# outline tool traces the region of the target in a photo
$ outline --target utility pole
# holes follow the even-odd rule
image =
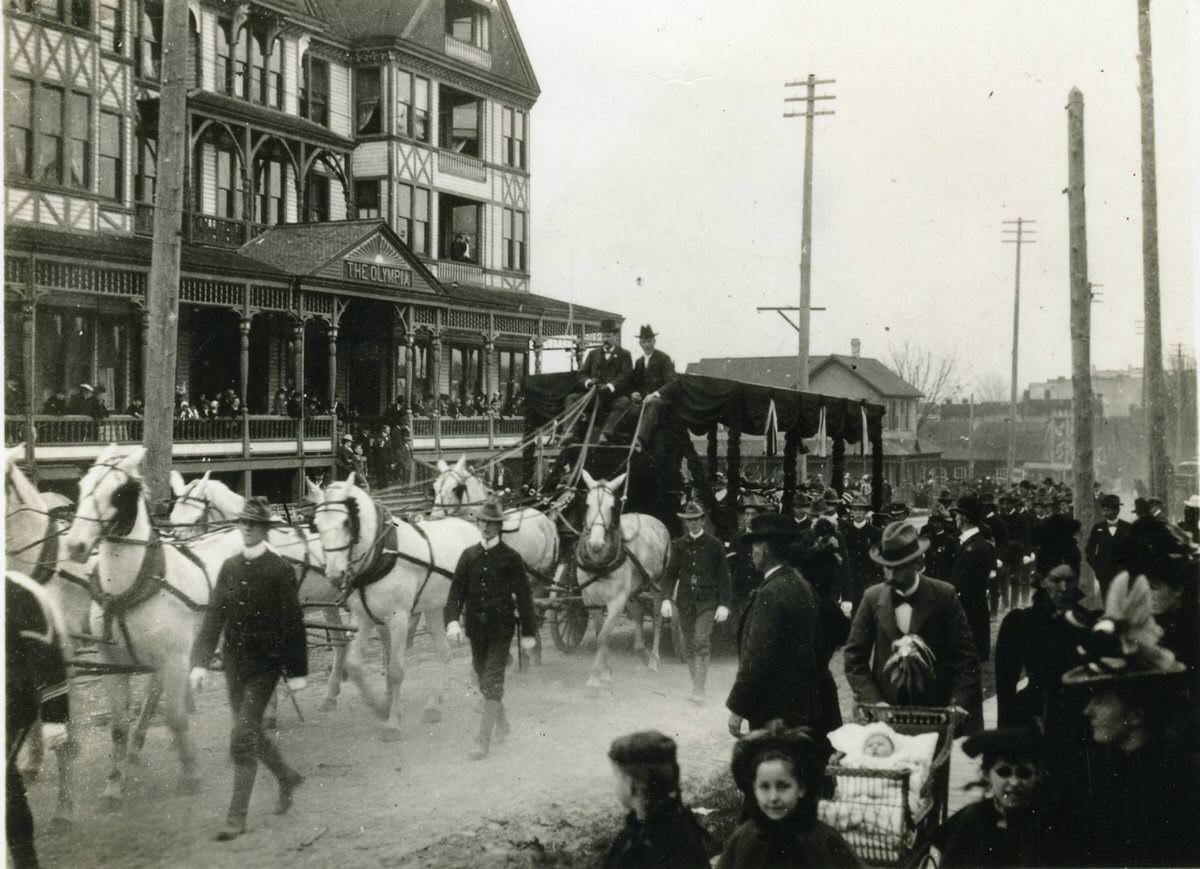
[[[164,11],[157,163],[158,170],[150,274],[147,290],[148,325],[144,387],[145,400],[144,443],[146,450],[145,468],[152,508],[162,504],[170,496],[169,479],[173,448],[174,382],[176,369],[181,229],[188,133],[186,94],[190,69],[188,11],[186,0],[165,0]]]
[[[1036,243],[1030,236],[1036,232],[1025,227],[1037,221],[1018,217],[1015,221],[1002,221],[1006,225],[1015,225],[1015,229],[1002,229],[1002,242],[1016,244],[1012,350],[1011,359],[1010,407],[1007,453],[1007,476],[1010,486],[1014,480],[1018,381],[1020,287],[1021,251],[1022,245]]]
[[[1091,527],[1094,516],[1094,490],[1093,401],[1090,361],[1090,326],[1092,294],[1087,275],[1087,255],[1085,182],[1083,97],[1078,88],[1071,88],[1068,105],[1068,179],[1070,303],[1070,319],[1074,428],[1074,465],[1075,517],[1083,528]]]
[[[835,79],[819,80],[811,72],[804,81],[785,82],[785,87],[806,86],[806,95],[802,97],[785,97],[785,102],[802,102],[806,103],[804,112],[784,112],[784,118],[805,117],[805,143],[803,189],[799,308],[798,313],[798,365],[797,388],[801,391],[808,391],[808,364],[810,345],[811,263],[812,186],[813,170],[814,119],[818,115],[833,115],[833,110],[816,110],[816,101],[836,99],[834,95],[816,95],[816,86],[836,83]],[[807,457],[802,453],[799,458],[799,471],[802,481],[807,479]]]
[[[968,420],[967,446],[968,452],[968,462],[967,477],[968,481],[974,481],[975,477],[974,472],[973,428],[974,412],[974,408],[973,393],[969,397]]]
[[[1139,93],[1141,102],[1142,232],[1145,330],[1143,344],[1143,364],[1147,406],[1150,493],[1168,499],[1169,468],[1165,442],[1166,415],[1164,387],[1158,248],[1156,170],[1151,40],[1150,0],[1138,0],[1139,78]]]

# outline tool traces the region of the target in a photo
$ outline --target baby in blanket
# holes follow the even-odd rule
[[[828,738],[836,750],[843,755],[835,762],[848,768],[909,771],[909,800],[912,811],[917,813],[922,806],[920,792],[928,778],[938,739],[937,732],[914,735],[902,735],[880,721],[865,725],[847,724],[829,733]],[[861,778],[839,777],[837,800],[874,800],[896,802],[893,788],[881,788],[880,783]]]

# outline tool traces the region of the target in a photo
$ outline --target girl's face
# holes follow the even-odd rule
[[[996,807],[1003,813],[1024,808],[1032,802],[1036,793],[1040,777],[1040,772],[1037,762],[1027,759],[1010,760],[1000,757],[987,772],[987,778]]]
[[[1043,580],[1043,585],[1055,609],[1064,610],[1069,607],[1072,601],[1073,595],[1079,584],[1079,579],[1071,566],[1064,564],[1060,564],[1051,569]]]
[[[782,820],[792,813],[806,793],[805,785],[796,778],[791,764],[781,759],[768,759],[757,766],[754,785],[756,800],[763,813],[771,820]]]
[[[1119,695],[1114,690],[1100,690],[1093,694],[1084,708],[1084,714],[1092,726],[1093,740],[1099,744],[1120,744],[1135,727],[1132,711]]]

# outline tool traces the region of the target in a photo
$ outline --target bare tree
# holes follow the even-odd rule
[[[957,360],[953,357],[937,357],[930,351],[906,342],[902,345],[889,347],[892,367],[896,374],[921,393],[914,436],[919,439],[921,429],[935,407],[948,397],[959,391],[957,376]]]
[[[980,377],[976,384],[976,399],[981,402],[1007,403],[1010,398],[1010,391],[1008,381],[1002,376],[994,373]]]

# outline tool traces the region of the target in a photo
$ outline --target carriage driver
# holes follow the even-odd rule
[[[473,665],[484,701],[480,731],[468,756],[473,761],[487,757],[493,732],[499,740],[507,736],[510,728],[502,703],[505,673],[514,626],[514,597],[521,630],[520,648],[528,651],[535,647],[537,627],[530,588],[521,557],[501,540],[503,513],[500,505],[494,498],[483,505],[476,517],[483,540],[464,551],[456,567],[445,610],[446,637],[457,644],[463,637],[462,619],[470,643]]]
[[[248,498],[237,520],[245,551],[225,561],[219,571],[212,597],[194,646],[190,679],[194,692],[202,687],[220,635],[224,631],[223,661],[233,721],[231,751],[235,771],[233,793],[225,826],[217,833],[217,841],[227,841],[243,834],[259,760],[267,766],[280,783],[276,814],[286,813],[292,804],[293,793],[305,778],[287,765],[261,720],[279,679],[285,678],[289,691],[299,691],[306,686],[307,666],[306,636],[293,571],[281,557],[267,548],[268,531],[274,521],[265,498]]]
[[[677,613],[685,646],[692,683],[692,691],[688,699],[695,705],[703,705],[710,654],[710,640],[714,623],[724,622],[729,616],[732,596],[730,574],[723,547],[718,539],[705,531],[703,507],[690,501],[677,516],[684,522],[685,533],[672,541],[668,566],[662,581],[667,596],[662,603],[661,613],[666,619]]]

